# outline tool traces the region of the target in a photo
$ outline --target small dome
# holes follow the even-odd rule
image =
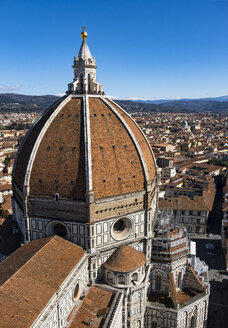
[[[104,266],[108,269],[112,271],[119,272],[124,272],[122,273],[130,272],[136,270],[145,264],[146,260],[145,256],[142,252],[138,251],[131,247],[127,245],[126,245],[118,247],[105,263]]]

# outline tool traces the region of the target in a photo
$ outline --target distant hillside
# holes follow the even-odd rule
[[[116,102],[129,112],[141,111],[164,112],[173,112],[171,113],[180,112],[216,112],[220,113],[224,112],[228,112],[228,101],[221,102],[221,101],[198,100],[178,101],[166,102],[158,104],[131,101],[127,100],[116,100]]]
[[[130,101],[139,102],[147,103],[158,104],[173,102],[181,102],[186,101],[184,102],[200,101],[204,100],[209,101],[223,102],[228,101],[228,95],[224,95],[226,96],[215,97],[205,98],[196,98],[190,99],[190,98],[172,99],[158,99],[154,100],[146,99],[145,100],[134,98],[136,99],[129,99]]]
[[[5,93],[7,94],[0,93],[0,110],[4,111],[8,111],[12,110],[17,111],[21,111],[44,110],[54,103],[54,102],[58,100],[60,98],[57,96],[52,95],[36,96],[32,96],[10,93]]]
[[[192,100],[188,99],[184,100],[173,100],[165,101],[159,100],[158,103],[154,103],[151,101],[142,101],[120,100],[115,101],[128,112],[144,111],[161,112],[216,112],[220,113],[224,112],[228,112],[228,105],[227,96],[222,97],[214,98]],[[52,95],[36,96],[31,96],[11,93],[3,94],[0,93],[0,111],[13,111],[17,112],[22,111],[42,111],[49,107],[52,104],[60,98]],[[220,100],[213,100],[218,99]]]

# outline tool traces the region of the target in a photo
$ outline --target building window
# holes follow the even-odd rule
[[[154,321],[153,320],[151,327],[152,328],[157,328],[158,327],[156,322]]]
[[[117,240],[121,240],[127,238],[130,234],[132,231],[132,223],[130,219],[128,218],[120,218],[113,224],[111,233],[113,238]]]
[[[111,283],[113,283],[113,277],[112,273],[108,272],[107,275],[107,280]]]
[[[178,275],[178,283],[177,281],[178,288],[181,288],[181,284],[182,278],[181,271]]]
[[[55,224],[53,231],[54,229],[54,234],[59,236],[63,238],[66,237],[67,233],[67,230],[65,226],[59,223]]]
[[[131,279],[133,281],[137,281],[138,279],[138,275],[139,274],[136,273],[132,274]]]
[[[90,74],[88,74],[88,92],[92,91],[91,90],[91,81]]]
[[[80,291],[80,286],[78,282],[75,287],[73,297],[74,301],[77,301],[79,297]]]
[[[55,201],[58,201],[59,199],[59,194],[57,193],[55,193],[54,196]]]
[[[83,74],[80,74],[80,92],[83,93]]]
[[[160,291],[161,289],[161,276],[160,275],[156,275],[155,280],[155,289],[156,291]]]
[[[190,328],[195,328],[196,326],[196,316],[195,315],[191,317],[190,326]]]
[[[125,282],[125,276],[123,275],[119,275],[118,278],[118,282],[119,284],[123,284],[124,286]]]

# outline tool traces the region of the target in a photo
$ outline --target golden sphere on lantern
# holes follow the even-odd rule
[[[81,36],[83,40],[84,41],[85,41],[87,37],[87,33],[84,29],[83,27],[83,31],[81,32]]]

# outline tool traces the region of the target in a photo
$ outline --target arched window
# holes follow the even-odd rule
[[[107,275],[107,280],[112,283],[113,281],[113,276],[111,272],[108,272]]]
[[[90,74],[88,74],[88,92],[92,91],[91,90],[91,81]]]
[[[132,274],[131,279],[131,280],[136,281],[138,280],[138,275],[139,274],[136,273]]]
[[[157,328],[158,327],[157,322],[153,321],[151,327],[152,328]]]
[[[134,324],[135,328],[140,328],[141,326],[141,322],[142,321],[138,320],[137,321],[136,320]]]
[[[80,285],[81,284],[77,283],[74,290],[73,295],[74,302],[75,301],[77,301],[79,297],[80,293]]]
[[[83,89],[84,85],[83,81],[84,83],[83,78],[83,74],[80,74],[80,92],[83,93],[83,92],[84,87]]]
[[[182,278],[181,272],[179,272],[178,277],[178,281],[177,282],[178,288],[181,288]]]
[[[155,280],[155,289],[156,291],[160,291],[161,289],[161,276],[160,275],[156,275]]]
[[[121,284],[125,284],[125,276],[123,275],[119,275],[118,278],[118,283]]]
[[[191,318],[190,324],[190,328],[195,328],[196,326],[196,317],[194,314]]]
[[[186,327],[187,327],[188,321],[188,314],[186,311],[184,314],[184,322]]]
[[[204,323],[206,323],[207,317],[207,303],[208,302],[204,301],[204,305],[203,309],[204,313]]]
[[[133,296],[132,297],[133,300],[135,300],[141,297],[141,293],[139,292],[134,292]]]

